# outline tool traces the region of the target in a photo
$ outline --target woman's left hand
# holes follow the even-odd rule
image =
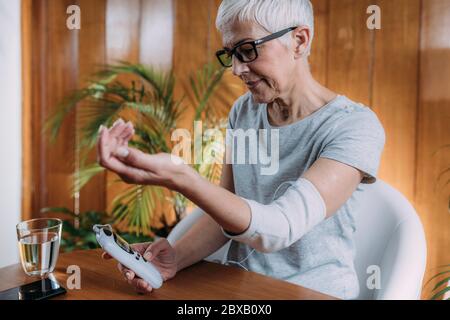
[[[151,155],[134,148],[128,147],[128,143],[134,133],[134,129],[131,122],[125,123],[121,118],[109,129],[103,126],[100,127],[99,138],[97,143],[98,161],[100,165],[118,174],[124,182],[143,185],[159,185],[177,191],[181,188],[182,182],[186,180],[188,174],[192,173],[193,169],[186,165],[181,158],[166,153],[162,153]]]

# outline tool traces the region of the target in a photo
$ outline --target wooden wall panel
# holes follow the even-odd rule
[[[142,0],[141,5],[141,11],[143,14],[140,27],[140,50],[139,59],[142,64],[151,65],[160,70],[168,71],[172,68],[173,52],[174,18],[175,20],[173,1],[163,0]]]
[[[173,61],[173,70],[177,78],[177,85],[175,89],[175,97],[178,99],[185,95],[186,90],[189,90],[189,75],[209,61],[208,51],[210,45],[208,32],[210,25],[210,7],[209,0],[174,0],[175,10],[174,44]],[[179,126],[186,128],[192,128],[192,110],[187,110]]]
[[[417,112],[419,54],[420,0],[383,0],[377,2],[381,9],[381,30],[376,30],[375,35],[372,98],[371,106],[377,114],[383,124],[386,135],[386,142],[380,167],[379,176],[387,182],[401,191],[410,201],[414,201],[414,188],[416,160],[416,136],[417,128],[416,124]]]
[[[329,0],[312,0],[314,11],[314,38],[313,38],[311,54],[309,59],[312,73],[316,80],[323,85],[326,86],[328,82],[328,38],[330,34],[329,29]]]
[[[45,49],[45,58],[43,76],[45,87],[42,93],[44,99],[41,106],[42,116],[38,121],[42,124],[55,109],[58,103],[73,90],[77,88],[77,65],[78,61],[77,34],[66,27],[66,8],[74,2],[70,0],[62,0],[60,1],[44,1],[46,8],[45,25],[45,41],[43,45]],[[72,177],[75,155],[74,115],[72,115],[61,129],[56,144],[49,146],[46,137],[42,136],[41,146],[43,151],[40,157],[42,180],[40,181],[44,198],[40,206],[65,206],[73,209],[73,200],[70,194],[73,182]],[[56,158],[60,161],[50,161]]]
[[[176,89],[176,94],[179,98],[189,90],[188,81],[189,75],[193,74],[199,70],[207,63],[219,65],[214,53],[222,47],[222,37],[215,26],[217,11],[221,1],[217,0],[196,0],[192,1],[180,0],[175,0],[175,10],[176,14],[175,25],[174,45],[173,68],[175,74],[177,78],[178,85]],[[232,74],[231,69],[227,69],[224,75],[223,82],[225,84],[218,87],[219,96],[214,99],[210,100],[212,105],[221,110],[221,112],[225,117],[231,108],[234,101],[247,90],[241,80]],[[192,119],[193,113],[190,109],[184,116],[181,126],[187,128],[193,128]]]
[[[442,180],[438,180],[439,174],[450,167],[450,147],[442,148],[450,145],[450,39],[448,35],[450,28],[450,1],[442,0],[425,0],[423,4],[421,38],[420,71],[420,99],[418,119],[418,145],[416,175],[416,198],[415,205],[421,216],[425,229],[428,247],[428,270],[426,278],[437,273],[437,266],[450,264],[450,225],[449,200],[450,184],[444,185],[450,178],[450,172],[443,176]],[[429,287],[424,291],[424,298],[428,297]]]
[[[139,28],[140,37],[139,62],[151,66],[157,70],[164,72],[170,72],[173,65],[174,43],[175,13],[175,5],[173,0],[141,0],[141,7],[140,11],[142,16]],[[159,228],[163,227],[162,220],[172,225],[175,221],[176,217],[173,207],[170,203],[161,201],[155,204],[155,208],[152,213],[152,226]]]
[[[82,28],[79,33],[78,46],[79,53],[78,70],[78,87],[86,86],[88,77],[97,69],[105,64],[106,53],[105,42],[106,0],[79,0],[79,4],[82,12]],[[79,198],[75,198],[75,212],[81,212],[89,210],[94,210],[101,211],[105,209],[106,203],[106,186],[105,181],[106,177],[106,173],[101,173],[84,186],[79,195]],[[81,129],[85,123],[77,113],[76,120],[76,125]],[[96,150],[93,150],[88,157],[88,163],[96,161]],[[75,163],[77,171],[80,165],[78,156]],[[79,137],[77,137],[77,144],[79,141]]]
[[[141,13],[140,0],[125,1],[119,0],[107,0],[106,19],[106,61],[111,64],[120,61],[126,61],[135,63],[139,62],[139,47]],[[127,188],[126,184],[118,184],[113,182],[119,178],[114,174],[108,170],[107,175],[107,182],[108,186],[106,197],[107,209],[109,213],[112,209],[112,203],[114,198],[123,190]],[[120,79],[126,82],[127,76]]]
[[[33,146],[33,142],[32,114],[33,80],[30,74],[33,65],[32,60],[38,55],[33,55],[34,51],[33,42],[33,21],[32,14],[33,2],[30,0],[23,0],[21,3],[21,28],[22,36],[21,40],[22,54],[22,94],[23,98],[22,113],[22,179],[21,206],[21,216],[24,221],[33,218],[32,210],[33,206],[33,181],[32,177],[36,170],[33,170]]]
[[[141,11],[140,0],[130,0],[126,1],[118,0],[107,0],[106,17],[106,36],[107,58],[107,63],[114,63],[120,60],[124,60],[135,63],[139,61],[139,49],[140,31]]]
[[[47,39],[46,31],[47,3],[43,1],[39,2],[28,0],[22,1],[22,11],[23,19],[28,18],[29,22],[22,22],[23,31],[22,45],[29,51],[22,55],[23,63],[22,68],[23,76],[24,94],[28,93],[31,95],[23,100],[23,113],[29,112],[29,115],[23,117],[23,127],[31,129],[23,131],[23,173],[24,177],[23,182],[23,192],[22,213],[23,219],[38,217],[41,204],[46,203],[46,192],[43,181],[45,180],[45,162],[42,161],[44,152],[43,138],[41,133],[46,111],[42,106],[46,106],[46,97],[45,92],[47,84],[45,77],[46,37]]]
[[[371,104],[371,90],[373,54],[372,50],[373,42],[373,31],[368,30],[366,26],[366,9],[374,1],[370,0],[341,0],[337,1],[329,1],[329,21],[328,60],[328,87],[340,94],[344,94],[354,101],[370,106]]]
[[[196,69],[209,61],[208,51],[210,51],[209,44],[209,36],[208,32],[210,25],[210,11],[209,0],[175,0],[175,24],[174,47],[173,66],[174,72],[185,78],[188,73]]]

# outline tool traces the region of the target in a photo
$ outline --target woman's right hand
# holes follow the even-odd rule
[[[165,238],[161,238],[154,242],[134,244],[130,246],[139,253],[148,261],[152,263],[159,271],[164,281],[166,281],[174,277],[177,271],[176,254],[175,250]],[[133,271],[118,263],[119,270],[123,275],[128,283],[135,288],[136,292],[143,293],[151,292],[153,288],[145,281],[136,275]],[[103,259],[111,259],[112,257],[108,253],[104,252],[102,256]]]

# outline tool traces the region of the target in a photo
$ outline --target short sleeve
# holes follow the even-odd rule
[[[375,113],[369,107],[352,106],[348,106],[343,117],[337,122],[335,127],[326,139],[325,144],[319,157],[324,158],[332,159],[351,166],[363,172],[364,176],[362,183],[374,183],[376,179],[381,157],[385,142],[385,133],[383,127]]]

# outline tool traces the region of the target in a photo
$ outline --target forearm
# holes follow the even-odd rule
[[[251,219],[251,212],[249,207],[245,200],[224,188],[211,183],[193,171],[189,171],[187,177],[179,184],[181,185],[180,192],[205,211],[225,230],[234,234],[239,234],[243,232],[249,227]]]
[[[208,215],[204,214],[186,233],[183,237],[178,240],[174,245],[177,259],[177,272],[201,260],[210,255],[222,247],[229,239],[225,237],[218,224]]]

